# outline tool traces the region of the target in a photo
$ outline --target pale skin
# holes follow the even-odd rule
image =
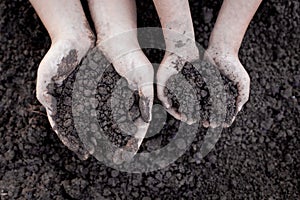
[[[222,74],[226,76],[236,84],[238,89],[238,96],[236,102],[236,106],[237,108],[235,117],[232,120],[230,124],[224,124],[225,127],[229,127],[235,119],[238,112],[240,112],[244,104],[248,101],[249,97],[250,89],[250,78],[247,72],[239,60],[238,53],[243,39],[246,31],[249,24],[260,4],[263,0],[250,0],[246,1],[234,0],[224,0],[216,22],[213,30],[210,37],[208,49],[206,50],[205,55],[206,59],[214,62]]]
[[[91,31],[79,0],[29,0],[35,9],[49,33],[52,43],[48,52],[41,62],[38,70],[37,85],[37,99],[45,106],[50,124],[66,146],[78,154],[80,158],[86,159],[91,152],[87,151],[79,153],[67,136],[62,136],[57,132],[56,125],[52,117],[56,112],[56,99],[48,92],[48,85],[52,83],[61,84],[75,68],[88,51],[95,43],[95,37],[97,46],[112,63],[117,72],[127,80],[131,88],[138,91],[141,97],[140,108],[142,116],[134,122],[138,128],[135,134],[137,146],[133,153],[136,153],[147,131],[151,117],[151,112],[153,101],[153,87],[154,71],[151,64],[140,48],[136,33],[136,9],[134,0],[113,0],[88,0],[91,15],[96,29],[96,35]],[[250,78],[238,58],[238,51],[247,28],[261,1],[257,0],[242,1],[238,0],[224,0],[223,4],[209,42],[209,46],[205,54],[206,58],[215,63],[222,73],[237,84],[239,93],[237,100],[237,114],[249,98]],[[195,36],[188,1],[184,0],[179,1],[169,0],[153,0],[161,21],[166,45],[166,53],[156,75],[158,96],[168,112],[176,118],[191,124],[193,120],[188,118],[174,110],[164,95],[163,89],[169,77],[179,72],[182,68],[184,63],[176,61],[182,59],[189,62],[199,59],[199,54],[195,44]],[[69,55],[73,51],[74,60],[62,74],[60,64],[63,58]],[[175,38],[168,30],[174,31],[183,35],[183,38]],[[181,45],[176,45],[185,38],[190,38]],[[206,121],[205,126],[217,126]],[[175,67],[173,63],[178,63]],[[116,156],[123,157],[120,154]]]
[[[224,0],[214,28],[211,34],[208,48],[205,53],[205,59],[209,60],[215,64],[219,69],[221,73],[225,75],[237,85],[238,89],[237,107],[236,114],[241,110],[244,104],[248,101],[250,88],[250,79],[248,74],[239,60],[238,56],[238,52],[246,30],[251,20],[262,0],[251,0],[247,1],[233,0]],[[166,0],[162,1],[158,0],[153,0],[154,2],[162,24],[162,28],[169,29],[181,33],[186,33],[189,37],[194,38],[194,33],[188,1],[178,1]],[[158,97],[163,103],[169,113],[179,120],[185,121],[190,124],[194,122],[193,119],[188,119],[182,114],[172,108],[164,94],[163,89],[169,77],[179,72],[172,63],[179,63],[174,61],[179,58],[175,55],[167,52],[156,75],[158,84],[157,89]],[[198,58],[198,53],[195,45],[191,42],[180,48],[180,54],[184,56],[184,59],[190,62]],[[171,38],[164,32],[167,50],[174,52],[176,40],[176,38]],[[204,122],[204,127],[215,127],[220,125],[213,122]],[[235,116],[232,120],[231,124],[223,124],[224,127],[229,127],[235,119]],[[181,12],[177,12],[179,7]],[[183,68],[181,65],[179,69]]]

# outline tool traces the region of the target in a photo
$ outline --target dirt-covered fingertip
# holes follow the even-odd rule
[[[196,123],[198,121],[196,119],[190,118],[192,119],[189,119],[185,122],[189,125],[192,125]]]
[[[223,123],[222,126],[223,128],[227,128],[230,127],[230,124],[226,123]]]
[[[85,152],[75,152],[75,153],[79,159],[83,161],[88,159],[90,154],[88,151],[83,151]]]
[[[180,120],[183,122],[188,123],[188,118],[185,114],[181,113],[178,112],[178,113],[180,116]]]
[[[172,116],[176,119],[182,121],[182,117],[181,117],[180,113],[177,112],[174,108],[170,107],[170,108],[167,109],[166,107],[165,110]]]
[[[220,124],[216,122],[212,121],[211,123],[210,121],[210,127],[212,128],[216,128],[220,126],[222,124]]]
[[[231,125],[232,127],[232,125],[234,122],[236,118],[236,116],[234,116],[231,120],[230,122],[224,122],[222,125],[223,128],[229,128]]]
[[[202,124],[204,128],[208,128],[209,126],[209,121],[205,120]]]
[[[244,106],[239,106],[237,109],[237,113],[241,111],[243,107]]]
[[[141,116],[144,122],[148,123],[150,122],[152,118],[151,107],[151,99],[148,97],[146,97],[142,95],[140,97],[139,103],[139,107],[141,114]]]

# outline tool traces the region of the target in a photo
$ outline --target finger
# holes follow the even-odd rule
[[[58,130],[58,126],[56,122],[55,121],[55,117],[57,113],[57,101],[55,97],[51,95],[50,90],[51,92],[53,88],[51,88],[52,84],[47,84],[47,82],[43,81],[43,76],[38,76],[37,87],[37,98],[46,109],[48,119],[52,128],[59,138],[67,148],[74,152],[81,160],[86,160],[89,156],[89,152],[83,145],[80,141],[80,140],[70,133],[60,133]],[[92,149],[89,150],[92,151]]]
[[[203,127],[208,128],[209,127],[209,123],[206,119],[203,123]]]
[[[143,139],[144,139],[148,129],[149,125],[149,123],[145,123],[143,119],[139,118],[133,123],[135,124],[137,128],[137,132],[134,134],[133,138],[130,139],[125,146],[125,147],[118,149],[114,154],[113,158],[113,162],[117,164],[121,164],[126,161],[130,161],[138,151],[140,146],[142,143]]]
[[[244,104],[248,101],[249,97],[250,89],[250,79],[248,75],[247,75],[245,76],[244,76],[243,80],[239,81],[237,85],[238,93],[237,101],[236,104],[237,108],[237,112],[240,112]]]
[[[158,98],[161,102],[163,106],[167,109],[170,109],[172,105],[172,104],[166,95],[165,96],[164,89],[165,89],[165,85],[163,85],[157,84],[157,94]]]
[[[208,125],[212,128],[216,128],[222,125],[220,124],[222,123],[218,123],[214,121],[210,121],[210,125]]]
[[[151,117],[151,112],[153,103],[154,95],[153,83],[154,71],[152,66],[143,54],[139,56],[138,55],[136,60],[140,59],[144,64],[134,68],[122,75],[126,78],[130,89],[135,90],[137,90],[139,95],[139,111],[140,109],[142,119],[147,123],[151,122],[152,115]]]
[[[236,114],[229,123],[223,123],[223,127],[226,128],[228,128],[232,125],[236,118]]]
[[[165,93],[166,83],[169,77],[178,73],[179,72],[172,70],[173,71],[168,71],[166,72],[165,70],[158,73],[161,75],[157,76],[157,93],[159,100],[163,103],[161,104],[165,107],[166,111],[176,119],[181,121],[186,122],[188,121],[187,117],[184,114],[177,111],[172,106],[172,104],[168,97],[167,97]]]
[[[185,122],[189,125],[195,124],[198,120],[196,119],[190,118]]]
[[[203,127],[207,128],[211,127],[212,128],[216,128],[222,125],[223,126],[225,126],[225,123],[221,124],[223,123],[218,123],[214,121],[208,121],[206,120],[202,123]]]
[[[176,119],[184,122],[187,122],[188,119],[187,119],[186,115],[175,110],[175,108],[171,107],[167,109],[166,107],[166,111]]]
[[[139,92],[140,99],[139,102],[139,107],[141,114],[142,119],[147,123],[148,123],[151,121],[152,117],[152,109],[154,96],[153,85],[152,83],[150,84],[144,85],[140,87]]]
[[[157,74],[157,94],[159,99],[162,103],[165,108],[168,109],[172,106],[171,103],[165,94],[164,89],[165,91],[166,85],[166,84],[169,78],[174,75],[178,73],[178,71],[173,68],[162,66],[161,66],[158,71]]]
[[[57,102],[55,98],[46,90],[42,91],[41,92],[40,88],[38,83],[37,90],[37,98],[41,104],[45,107],[49,114],[50,115],[56,115],[57,109],[56,111],[56,106]],[[38,82],[39,84],[39,81]]]

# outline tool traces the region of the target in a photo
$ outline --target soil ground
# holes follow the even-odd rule
[[[3,0],[0,4],[0,119],[0,199],[166,199],[294,199],[299,199],[300,177],[300,138],[299,115],[300,81],[299,58],[300,6],[298,1],[271,0],[263,2],[250,25],[243,42],[240,52],[240,58],[251,78],[251,94],[250,99],[231,127],[223,131],[220,139],[213,150],[202,160],[198,152],[202,134],[206,132],[204,128],[199,130],[199,135],[188,150],[174,163],[162,170],[143,174],[131,174],[117,171],[102,164],[93,158],[82,161],[62,144],[48,123],[44,108],[37,101],[35,95],[35,84],[38,65],[50,46],[49,36],[28,1],[16,1]],[[192,0],[190,2],[197,40],[202,46],[207,47],[208,39],[221,4],[219,0],[202,1]],[[139,27],[159,26],[159,20],[151,0],[137,1]],[[162,57],[154,51],[149,51],[154,61]],[[155,148],[155,144],[145,143],[144,148]],[[170,119],[170,124],[179,122]]]

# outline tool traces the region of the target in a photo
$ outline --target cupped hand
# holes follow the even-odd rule
[[[179,112],[177,109],[172,106],[172,104],[165,93],[164,90],[166,86],[168,80],[174,75],[179,74],[182,69],[187,62],[191,63],[192,62],[198,59],[199,59],[199,55],[197,47],[193,45],[184,45],[179,48],[174,48],[174,52],[166,52],[166,53],[158,69],[156,77],[157,81],[157,94],[160,101],[161,101],[167,112],[175,118],[182,121],[188,123],[186,124],[191,124],[195,123],[195,119],[189,118],[184,114]]]
[[[204,55],[204,59],[210,62],[216,66],[219,70],[221,74],[222,74],[232,81],[237,87],[238,91],[238,95],[236,99],[236,108],[235,115],[232,119],[230,123],[225,123],[224,122],[223,127],[227,127],[231,126],[235,119],[237,115],[241,110],[244,104],[248,101],[249,97],[250,89],[250,78],[247,72],[244,67],[241,63],[237,55],[236,55],[232,53],[225,53],[221,51],[214,49],[207,49]],[[207,122],[203,125],[207,127],[210,126]]]
[[[113,159],[115,163],[121,163],[130,160],[137,152],[147,132],[150,122],[152,118],[151,113],[153,104],[154,94],[153,86],[154,72],[152,65],[144,54],[141,49],[135,49],[129,50],[125,53],[118,56],[112,54],[113,50],[99,47],[103,51],[105,56],[109,59],[113,66],[120,76],[124,77],[128,81],[128,86],[133,92],[138,90],[139,98],[139,108],[141,116],[132,122],[137,128],[135,133],[130,133],[133,137],[129,140],[125,147],[118,149],[115,153]]]
[[[73,151],[77,154],[79,158],[83,159],[87,159],[89,154],[87,150],[83,146],[79,139],[69,134],[63,134],[58,131],[57,125],[55,121],[55,117],[57,113],[57,99],[53,96],[55,87],[61,85],[66,78],[73,72],[79,63],[81,59],[85,54],[88,50],[90,44],[84,45],[84,42],[78,49],[73,42],[66,40],[61,40],[54,43],[40,64],[38,70],[36,92],[37,98],[40,102],[46,109],[47,113],[47,116],[51,126],[56,133],[60,139],[69,149]]]

